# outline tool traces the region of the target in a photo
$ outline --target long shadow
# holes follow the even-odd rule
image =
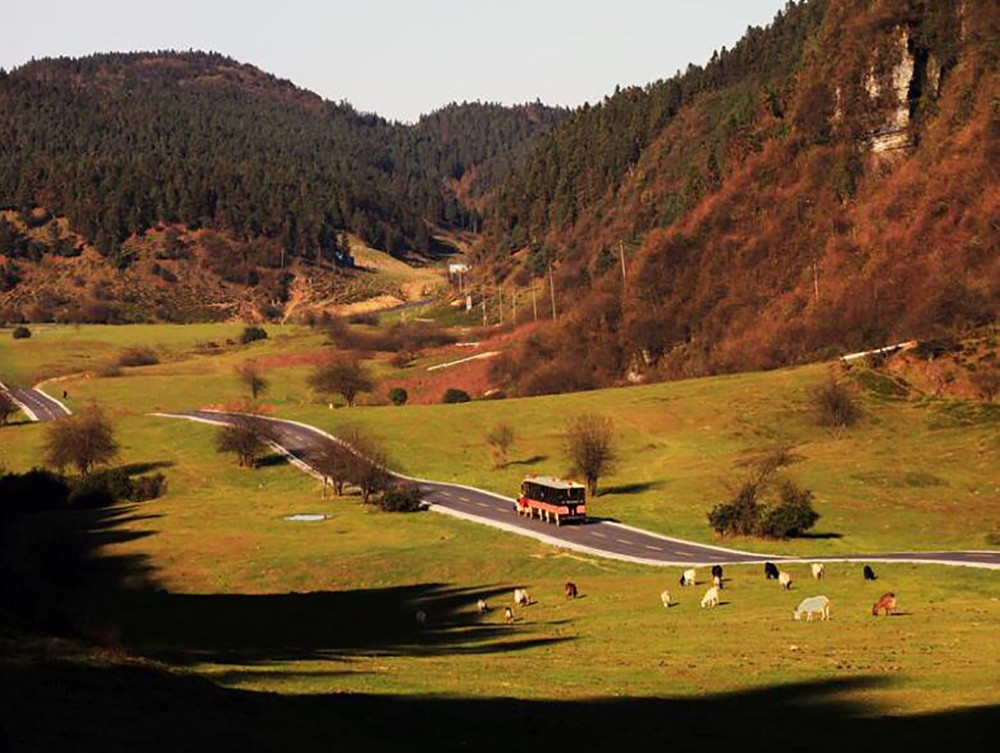
[[[890,716],[861,698],[892,683],[884,678],[864,677],[798,683],[741,692],[684,697],[601,698],[582,700],[526,700],[498,697],[469,698],[351,694],[283,695],[223,688],[198,676],[167,672],[134,663],[110,666],[44,660],[0,664],[0,747],[11,752],[32,750],[117,751],[338,751],[512,751],[730,750],[825,751],[923,750],[946,744],[946,749],[987,750],[993,747],[1000,709],[995,705],[908,716]]]
[[[664,482],[659,480],[657,481],[641,482],[612,486],[603,487],[600,491],[601,496],[610,494],[623,495],[636,494],[657,489],[662,487]]]
[[[843,538],[843,534],[832,532],[804,532],[799,534],[794,538],[809,540],[820,540],[841,539]]]
[[[140,475],[157,470],[173,467],[175,463],[168,461],[155,461],[151,462],[135,463],[121,466],[121,470],[129,476]]]
[[[508,465],[513,466],[531,466],[543,462],[548,459],[548,456],[542,455],[535,455],[527,458],[509,461]]]

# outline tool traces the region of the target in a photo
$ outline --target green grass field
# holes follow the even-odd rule
[[[911,565],[878,566],[880,581],[865,584],[858,565],[832,565],[825,583],[812,583],[805,565],[792,567],[797,588],[784,594],[755,568],[728,568],[722,607],[704,611],[697,606],[705,586],[681,591],[677,569],[654,569],[583,556],[436,514],[389,515],[358,505],[356,498],[324,499],[315,481],[281,463],[246,472],[214,452],[212,427],[151,417],[146,412],[217,404],[240,396],[231,368],[245,359],[271,360],[272,389],[265,402],[278,414],[332,429],[354,422],[371,426],[410,473],[512,493],[525,472],[563,472],[558,439],[564,421],[582,411],[611,415],[620,433],[623,461],[592,508],[595,513],[684,537],[712,542],[704,512],[722,495],[738,461],[757,449],[791,441],[802,458],[789,472],[817,495],[818,531],[843,537],[782,543],[738,540],[727,545],[802,554],[952,547],[988,548],[985,536],[1000,529],[1000,450],[995,423],[952,403],[867,400],[864,423],[839,439],[811,425],[804,390],[824,374],[824,366],[555,397],[442,406],[325,408],[306,390],[307,356],[323,348],[322,337],[302,328],[272,329],[269,341],[210,355],[195,352],[195,342],[230,338],[239,329],[210,324],[203,328],[95,328],[38,330],[29,350],[0,334],[2,375],[66,373],[132,344],[162,344],[163,362],[116,378],[68,379],[71,406],[95,399],[116,419],[123,463],[160,464],[171,485],[165,498],[122,510],[106,526],[103,555],[136,566],[170,594],[122,599],[121,642],[126,651],[232,688],[293,694],[361,693],[458,698],[564,700],[625,696],[694,697],[829,680],[879,679],[878,685],[847,683],[839,693],[871,714],[912,714],[998,702],[1000,587],[995,572]],[[40,464],[44,426],[22,424],[0,429],[0,459],[11,470]],[[520,438],[511,467],[491,471],[482,434],[498,420],[512,423]],[[480,619],[473,611],[480,594],[501,608],[524,583],[539,603],[519,611],[515,626],[504,626],[499,608]],[[827,623],[793,622],[790,611],[801,598],[818,592],[832,598],[834,619]],[[868,611],[879,594],[895,590],[903,615],[875,620]],[[283,516],[303,512],[329,513],[323,523],[292,523]],[[575,580],[585,598],[570,603],[561,596],[564,580]],[[664,610],[658,594],[666,587],[679,604]],[[417,607],[430,614],[423,628],[412,619]]]

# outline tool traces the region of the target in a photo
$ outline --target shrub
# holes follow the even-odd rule
[[[418,485],[413,483],[395,485],[384,493],[380,502],[381,510],[388,512],[414,512],[421,509],[422,493]]]
[[[246,326],[239,337],[239,342],[244,345],[246,345],[256,341],[267,339],[268,335],[264,328],[257,326]]]
[[[264,375],[263,371],[256,363],[250,362],[246,362],[236,367],[235,371],[238,379],[250,392],[253,400],[256,400],[260,395],[264,394],[269,390],[270,382]]]
[[[160,360],[156,353],[150,348],[142,347],[132,347],[123,351],[119,356],[117,362],[119,366],[126,367],[138,367],[158,364]]]
[[[982,365],[970,375],[970,381],[975,388],[979,397],[985,402],[992,402],[1000,391],[1000,369],[994,366],[986,365]]]
[[[132,482],[126,473],[119,469],[115,469],[86,475],[75,482],[68,498],[68,503],[71,508],[90,509],[108,506],[122,500],[131,499],[132,495]]]
[[[0,426],[5,426],[11,417],[17,413],[20,409],[18,405],[6,391],[0,389]]]
[[[26,339],[30,338],[32,334],[29,328],[25,326],[21,325],[14,328],[12,335],[13,339]]]
[[[167,480],[163,473],[156,473],[151,475],[145,475],[132,480],[132,490],[131,499],[136,502],[142,502],[156,499],[164,495],[167,489]]]
[[[107,378],[120,377],[123,373],[121,367],[116,363],[112,362],[108,362],[97,367],[95,371],[98,377]]]
[[[817,522],[819,515],[812,507],[813,496],[811,492],[801,488],[787,478],[774,481],[775,465],[768,463],[761,465],[736,488],[730,500],[716,505],[708,514],[709,525],[720,535],[753,535],[766,538],[779,539],[800,536]],[[768,492],[777,493],[777,504],[769,505],[760,498]]]
[[[398,387],[394,387],[389,391],[388,396],[390,400],[394,405],[399,406],[405,405],[408,400],[408,392],[404,388]]]
[[[453,404],[470,402],[471,398],[467,392],[463,390],[455,388],[450,388],[443,394],[442,403],[447,404]]]
[[[358,313],[349,316],[347,321],[351,324],[358,325],[377,326],[379,322],[377,315],[370,313]]]
[[[854,395],[848,387],[832,377],[810,390],[809,398],[816,415],[819,425],[833,428],[837,430],[854,425],[860,417],[861,412]]]
[[[946,354],[960,350],[961,345],[954,337],[943,337],[919,342],[913,350],[913,354],[917,357],[924,360],[932,360]]]

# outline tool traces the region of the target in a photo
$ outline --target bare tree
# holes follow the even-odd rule
[[[119,447],[115,439],[112,425],[99,407],[93,405],[51,423],[46,432],[45,445],[45,456],[48,463],[60,470],[72,465],[84,476],[96,466],[108,462],[118,455]]]
[[[979,397],[986,402],[993,402],[998,393],[1000,395],[1000,368],[980,364],[976,371],[970,375],[970,380],[975,388]]]
[[[363,503],[369,503],[372,497],[387,490],[392,485],[393,475],[390,469],[392,462],[382,443],[370,434],[357,427],[350,427],[340,432],[340,438],[352,449],[348,474],[348,482],[358,488],[361,493]]]
[[[612,422],[609,418],[591,414],[583,414],[576,419],[567,427],[564,437],[564,451],[571,465],[571,473],[584,477],[591,497],[596,496],[599,479],[614,471],[618,459]]]
[[[861,411],[854,393],[843,383],[831,376],[823,382],[813,387],[809,393],[809,398],[816,413],[818,424],[829,427],[836,433],[857,423],[861,415]]]
[[[351,449],[338,442],[327,441],[319,449],[310,454],[308,461],[316,471],[322,475],[324,480],[324,495],[328,484],[332,486],[336,496],[343,496],[345,484],[350,483],[356,460]]]
[[[0,390],[0,426],[5,426],[13,415],[15,415],[20,409],[9,394],[4,390]]]
[[[270,385],[269,381],[264,375],[263,371],[259,365],[251,361],[248,361],[236,367],[235,371],[239,380],[250,392],[253,400],[254,400],[268,391]]]
[[[310,387],[319,393],[327,396],[335,394],[341,395],[349,406],[353,406],[357,395],[363,392],[371,392],[375,386],[374,381],[368,370],[358,359],[347,357],[338,357],[320,366],[307,380]]]
[[[516,436],[513,428],[506,424],[501,423],[493,427],[486,435],[486,441],[489,446],[494,468],[500,468],[507,465],[509,454],[516,440]]]
[[[272,435],[270,427],[267,421],[259,416],[249,415],[238,415],[219,429],[216,438],[216,450],[221,453],[231,453],[236,455],[240,467],[255,467],[259,459],[265,452]]]

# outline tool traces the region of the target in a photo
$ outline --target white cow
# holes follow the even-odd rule
[[[664,590],[661,594],[661,602],[665,608],[669,608],[671,601],[671,596],[668,590]]]
[[[521,606],[528,606],[530,603],[530,596],[526,589],[518,588],[514,590],[514,603]]]
[[[815,579],[819,580],[825,577],[825,565],[822,563],[811,563],[811,569],[812,575]]]
[[[814,614],[819,614],[821,620],[828,620],[830,617],[830,600],[824,595],[805,598],[792,613],[795,620],[800,620],[802,614],[806,614],[806,621],[812,621]]]
[[[717,607],[719,602],[719,589],[713,586],[707,590],[701,601],[701,607]]]
[[[680,586],[692,586],[696,585],[696,570],[692,568],[685,571],[680,578]]]
[[[488,602],[484,599],[478,599],[477,607],[479,614],[486,614],[489,610]]]
[[[789,573],[780,570],[779,575],[779,583],[783,590],[789,590],[792,585],[792,579]]]

